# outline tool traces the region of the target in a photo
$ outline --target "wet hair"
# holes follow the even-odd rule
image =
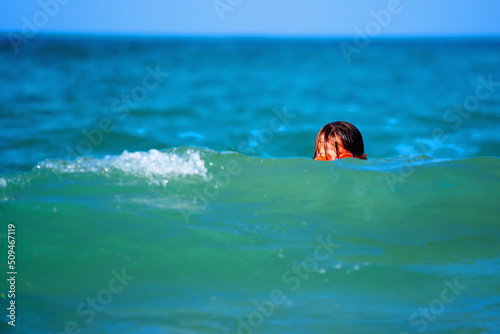
[[[335,148],[338,159],[339,153],[337,138],[340,140],[341,144],[344,148],[355,156],[359,157],[364,154],[364,145],[362,136],[359,130],[355,126],[350,123],[342,121],[338,121],[327,124],[321,128],[316,137],[315,144],[315,149],[313,159],[314,159],[320,154],[319,146],[322,141],[325,155],[327,151],[327,143],[332,144]]]

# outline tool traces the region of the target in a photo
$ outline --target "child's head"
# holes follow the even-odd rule
[[[315,150],[313,159],[318,160],[332,160],[350,157],[358,158],[366,160],[366,155],[364,155],[364,147],[362,135],[355,126],[347,122],[342,121],[338,121],[324,125],[316,136],[315,145]]]

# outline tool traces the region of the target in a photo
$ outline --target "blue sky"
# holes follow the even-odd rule
[[[443,36],[500,35],[500,0],[374,0],[368,1],[326,0],[141,0],[23,0],[19,1],[4,1],[0,15],[0,31],[29,31],[34,28],[39,32],[151,35],[227,35],[288,36],[355,36],[357,31],[368,31],[377,36]]]

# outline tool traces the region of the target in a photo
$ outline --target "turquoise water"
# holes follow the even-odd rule
[[[500,82],[498,40],[374,40],[348,63],[341,53],[338,40],[250,39],[163,39],[54,36],[37,36],[15,54],[5,39],[0,46],[0,141],[0,199],[2,271],[0,331],[22,333],[322,333],[498,333],[500,329],[500,273],[499,178]],[[363,134],[368,161],[312,162],[314,137],[323,124],[337,120],[352,121]],[[15,225],[16,249],[16,327],[8,326],[7,233],[9,223]]]

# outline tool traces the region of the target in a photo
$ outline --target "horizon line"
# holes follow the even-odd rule
[[[356,35],[338,34],[277,34],[273,33],[265,34],[239,33],[230,34],[222,33],[141,33],[119,32],[108,32],[54,31],[44,31],[35,33],[38,35],[69,35],[86,36],[109,37],[137,37],[170,38],[258,38],[281,39],[353,39],[357,37]],[[465,39],[470,38],[474,39],[481,38],[500,38],[500,34],[388,34],[386,35],[383,34],[375,36],[367,36],[371,39],[420,39],[424,38],[433,39],[447,38],[452,39]],[[5,35],[14,34],[23,35],[23,31],[7,30],[0,29],[0,33]]]

